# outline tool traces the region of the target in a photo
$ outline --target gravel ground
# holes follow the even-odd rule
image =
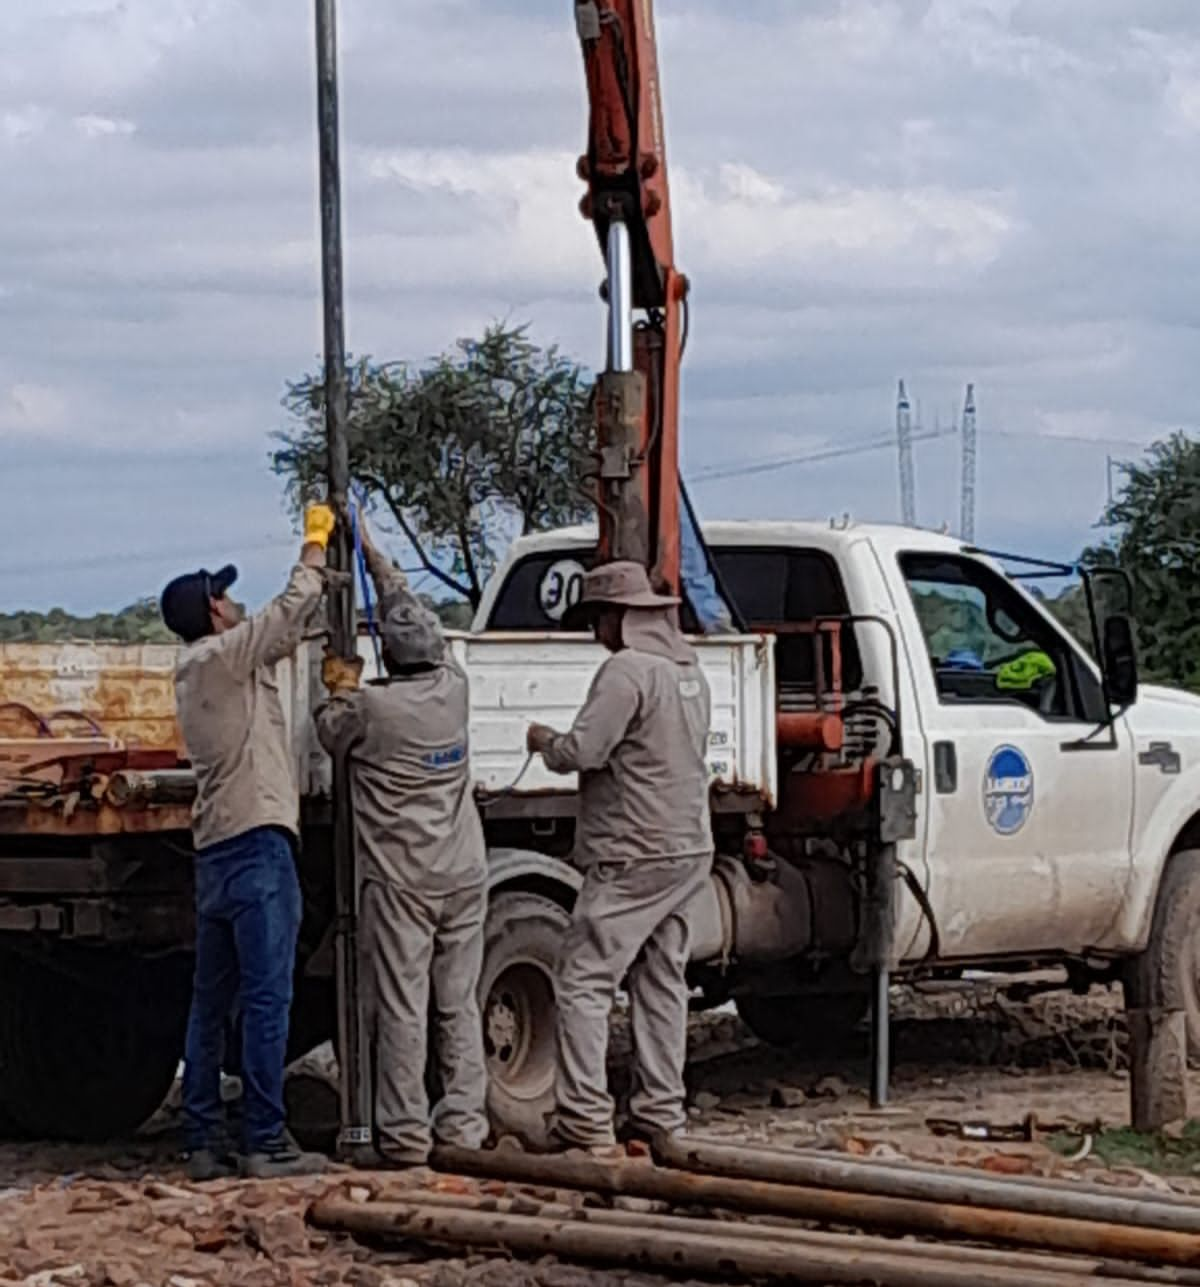
[[[1063,1127],[1071,1150],[1098,1121],[1111,1129],[1127,1122],[1128,1088],[1118,994],[1096,989],[1084,999],[1065,992],[1019,997],[993,983],[897,991],[894,1039],[897,1061],[890,1107],[872,1113],[865,1095],[865,1039],[858,1035],[838,1050],[783,1052],[757,1044],[731,1013],[698,1016],[692,1025],[689,1094],[695,1131],[720,1140],[822,1148],[883,1157],[905,1156],[1016,1174],[1075,1175],[1111,1185],[1200,1192],[1200,1171],[1165,1178],[1137,1166],[1108,1166],[1094,1154],[1079,1162],[1066,1161],[1052,1134],[1011,1144],[934,1135],[926,1123],[930,1118],[1012,1125],[1034,1112],[1042,1128]],[[610,1282],[640,1287],[661,1281],[645,1275],[584,1269],[549,1261],[522,1263],[499,1257],[438,1257],[417,1248],[387,1252],[307,1228],[303,1215],[313,1198],[334,1191],[365,1200],[399,1186],[399,1179],[335,1168],[324,1177],[286,1182],[232,1182],[190,1187],[173,1161],[172,1112],[166,1111],[150,1133],[122,1144],[90,1148],[22,1142],[0,1144],[0,1282],[85,1287],[193,1287],[197,1284],[353,1284],[362,1287],[447,1287],[470,1281],[488,1287],[599,1287]],[[619,1027],[614,1039],[614,1073],[619,1083],[626,1053]],[[429,1176],[428,1185],[470,1192],[462,1180]]]

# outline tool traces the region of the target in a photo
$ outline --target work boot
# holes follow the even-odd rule
[[[570,1139],[555,1132],[550,1132],[543,1143],[531,1147],[528,1151],[548,1155],[583,1155],[592,1160],[613,1163],[626,1161],[628,1157],[624,1145],[616,1142],[585,1144]]]
[[[385,1148],[370,1146],[356,1150],[351,1160],[353,1166],[359,1170],[404,1172],[415,1178],[431,1175],[428,1158],[392,1152]]]
[[[265,1179],[320,1174],[326,1169],[327,1159],[321,1154],[303,1152],[287,1134],[242,1157],[240,1167],[242,1177]]]
[[[592,1160],[610,1163],[625,1162],[629,1157],[623,1144],[615,1143],[595,1144],[583,1147],[568,1145],[567,1152],[582,1151]]]
[[[217,1151],[211,1148],[199,1148],[184,1152],[181,1156],[189,1182],[202,1183],[219,1179],[231,1178],[239,1174],[236,1159],[230,1154]]]
[[[665,1139],[683,1142],[706,1141],[711,1143],[711,1136],[705,1134],[702,1129],[697,1130],[690,1122],[668,1131],[662,1127],[640,1122],[631,1119],[625,1122],[617,1131],[617,1138],[624,1143],[635,1143],[651,1146],[657,1141]]]

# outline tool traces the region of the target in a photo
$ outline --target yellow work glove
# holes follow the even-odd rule
[[[329,540],[336,526],[336,518],[333,510],[329,505],[322,503],[316,503],[306,506],[304,517],[304,544],[314,544],[323,549],[327,548]]]
[[[344,692],[354,692],[359,688],[364,661],[358,657],[351,659],[343,658],[327,650],[322,665],[322,681],[327,691],[332,695]]]

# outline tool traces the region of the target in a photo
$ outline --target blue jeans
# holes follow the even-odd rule
[[[283,1079],[296,944],[301,918],[301,894],[291,845],[285,833],[272,828],[258,828],[198,852],[195,861],[196,929],[194,985],[186,1040],[183,1097],[186,1145],[190,1149],[217,1147],[224,1127],[220,1083],[226,1026],[236,1001],[240,1001],[242,1031],[243,1147],[246,1153],[259,1151],[284,1133]]]

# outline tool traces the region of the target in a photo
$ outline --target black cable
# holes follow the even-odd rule
[[[940,956],[940,936],[932,904],[912,869],[904,862],[897,860],[897,866],[902,879],[917,903],[929,927],[930,934],[929,943],[922,959],[922,964]]]
[[[890,735],[889,748],[889,756],[898,753],[899,731],[899,722],[894,710],[875,700],[864,699],[858,701],[848,702],[841,713],[845,720],[853,715],[862,714],[876,716],[886,724]]]

